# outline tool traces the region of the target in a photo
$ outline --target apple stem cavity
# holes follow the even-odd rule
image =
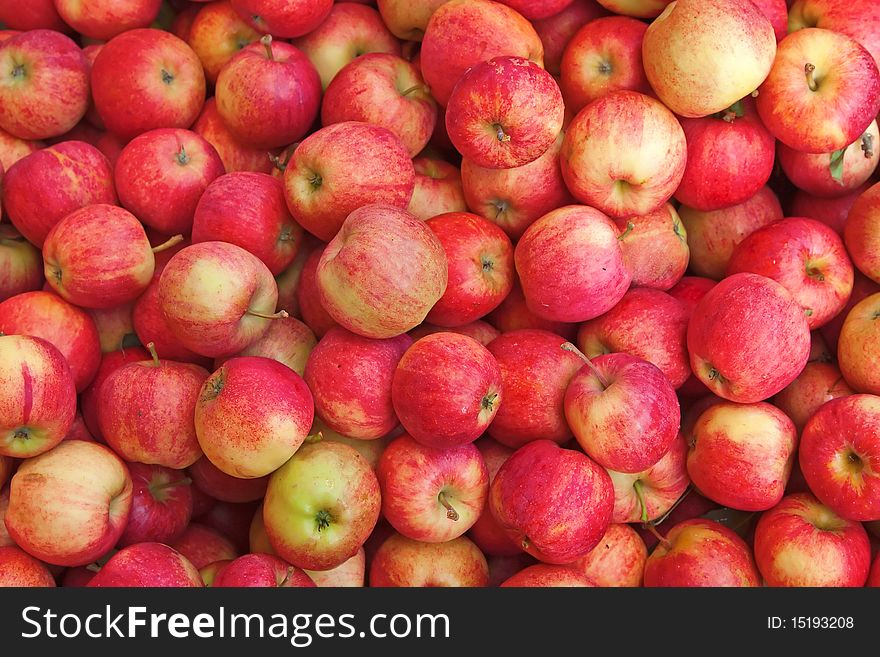
[[[816,68],[814,64],[810,63],[806,63],[804,69],[807,82],[809,89],[814,92],[818,90],[818,85],[816,81],[814,76]]]
[[[621,241],[631,232],[634,230],[635,226],[632,221],[628,221],[625,230],[619,235],[617,239]]]
[[[281,310],[275,313],[265,313],[249,309],[245,312],[247,314],[265,319],[281,319],[288,318],[289,314],[285,310]]]
[[[590,369],[593,374],[599,381],[603,388],[607,389],[610,386],[607,380],[590,359],[571,342],[566,342],[560,346],[563,350],[571,352],[580,357]]]
[[[492,124],[496,131],[496,136],[499,142],[510,142],[511,138],[510,135],[506,134],[501,125],[496,123],[497,124]]]
[[[872,134],[867,132],[862,135],[860,142],[860,147],[863,152],[866,159],[872,158],[874,154],[873,145],[874,138]]]
[[[446,496],[445,491],[441,491],[438,495],[438,500],[442,506],[446,509],[446,517],[450,520],[454,521],[458,521],[460,517],[458,513],[450,503]]]
[[[271,61],[275,61],[274,54],[272,48],[272,37],[270,34],[266,34],[260,39],[260,43],[264,46],[267,54],[267,58]]]
[[[146,346],[151,356],[154,366],[158,367],[161,365],[155,346],[154,342],[149,342]]]
[[[184,235],[178,234],[173,236],[161,244],[151,249],[154,254],[164,251],[184,241]]]

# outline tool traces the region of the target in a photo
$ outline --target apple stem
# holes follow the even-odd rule
[[[179,234],[173,236],[163,243],[151,249],[154,254],[164,251],[184,241],[183,235]]]
[[[656,527],[652,524],[648,523],[643,526],[658,540],[658,542],[662,545],[668,550],[672,548],[672,543],[658,531]]]
[[[158,357],[154,342],[150,342],[147,344],[147,348],[152,358],[154,366],[158,367],[161,365],[160,361]]]
[[[804,68],[807,82],[810,90],[815,92],[818,89],[818,85],[815,79],[814,75],[816,66],[811,63],[806,63]]]
[[[311,444],[317,443],[324,439],[322,430],[317,432],[309,435],[304,439],[304,443]]]
[[[640,518],[642,523],[646,524],[650,522],[648,516],[646,500],[644,496],[643,485],[640,479],[638,479],[632,484],[640,504],[641,510]]]
[[[273,166],[281,171],[285,171],[296,148],[299,144],[299,142],[292,144],[288,149],[284,160],[281,160],[280,157],[271,153],[268,154],[269,159]]]
[[[759,90],[757,89],[756,89],[750,94],[752,98],[758,98],[759,94]]]
[[[275,61],[274,54],[272,48],[272,36],[269,34],[265,34],[260,40],[266,51],[268,59],[271,61]]]
[[[868,159],[872,158],[874,154],[873,145],[874,138],[872,134],[866,132],[861,138],[861,149],[864,153],[864,157]]]
[[[633,221],[628,221],[625,230],[619,235],[617,239],[621,242],[635,227]]]
[[[605,389],[609,388],[609,384],[607,380],[589,358],[573,344],[571,342],[567,342],[561,345],[562,349],[573,353],[580,357],[587,365]]]
[[[446,510],[446,515],[448,519],[454,521],[458,521],[460,516],[447,499],[444,491],[441,491],[438,495],[438,499],[440,503]]]
[[[246,314],[266,319],[279,319],[288,318],[289,314],[285,310],[281,310],[275,313],[270,314],[252,310],[249,308],[246,312]]]
[[[292,575],[294,567],[291,565],[289,565],[285,575],[281,582],[278,583],[277,587],[284,587],[290,579]]]
[[[426,85],[422,84],[417,84],[412,86],[401,92],[401,96],[405,97],[414,92],[418,90],[423,90],[424,93],[429,93],[429,89]]]
[[[723,112],[722,118],[725,122],[732,123],[738,118],[744,117],[744,111],[741,99],[736,102]]]
[[[100,572],[101,568],[101,566],[96,563],[91,563],[84,567],[89,571],[95,573],[96,573]]]
[[[496,136],[499,142],[509,142],[511,139],[510,135],[506,134],[500,124],[493,124],[496,129]]]

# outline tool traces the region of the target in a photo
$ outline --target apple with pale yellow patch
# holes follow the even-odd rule
[[[412,540],[395,532],[384,541],[375,554],[370,565],[369,582],[370,587],[486,587],[489,581],[489,568],[485,557],[476,545],[464,536],[442,543],[428,543]]]
[[[880,394],[880,350],[877,345],[880,337],[880,293],[875,293],[858,302],[847,314],[838,339],[837,352],[840,369],[848,384],[858,392]]]
[[[845,244],[855,266],[866,276],[876,283],[880,283],[880,184],[875,184],[861,194],[853,203],[848,214],[843,230]]]
[[[802,431],[806,423],[822,405],[833,399],[850,395],[855,393],[843,376],[837,364],[818,360],[811,360],[795,380],[773,398],[773,403],[791,418],[798,432]]]
[[[569,566],[585,576],[597,586],[604,587],[638,587],[642,585],[643,574],[648,552],[644,542],[635,529],[625,523],[612,523],[596,547],[586,555]]]

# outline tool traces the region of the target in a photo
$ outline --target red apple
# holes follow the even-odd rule
[[[372,560],[369,573],[369,586],[374,587],[482,587],[488,586],[489,570],[486,559],[474,543],[464,536],[442,543],[427,543],[416,541],[394,533],[382,543]]]
[[[645,564],[648,554],[644,541],[633,528],[625,524],[611,524],[598,545],[586,555],[570,566],[597,586],[604,587],[641,587]]]
[[[428,22],[433,12],[448,0],[378,0],[376,4],[382,19],[389,30],[400,40],[421,41]]]
[[[304,587],[315,587],[316,585],[307,573],[275,556],[266,554],[247,554],[234,560],[222,567],[217,573],[212,585],[216,587],[276,587],[281,588]]]
[[[16,162],[20,159],[44,147],[44,143],[39,141],[25,140],[17,137],[0,128],[0,162],[6,171]]]
[[[308,359],[317,343],[316,337],[309,327],[299,320],[292,317],[273,320],[268,329],[260,338],[237,354],[239,356],[260,356],[273,359],[287,366],[301,376],[303,376]],[[215,363],[215,368],[219,367],[226,359],[218,359]]]
[[[146,542],[171,543],[183,533],[190,521],[192,513],[192,495],[190,482],[182,472],[156,465],[147,465],[140,463],[129,463],[128,467],[133,483],[132,505],[128,521],[118,543],[120,547]]]
[[[860,523],[841,518],[809,493],[800,493],[787,496],[775,507],[762,515],[755,530],[754,547],[758,567],[767,585],[795,587],[863,587],[870,569],[870,546],[867,533]]]
[[[531,587],[595,587],[594,583],[590,578],[574,569],[563,565],[535,564],[516,573],[499,584],[500,587],[514,587],[518,588]]]
[[[126,303],[113,308],[101,309],[90,309],[88,313],[93,321],[97,330],[101,352],[108,353],[121,349],[125,341],[130,341],[135,332],[133,324],[133,303]]]
[[[168,587],[179,588],[204,586],[197,567],[184,555],[171,547],[157,542],[143,542],[123,548],[109,559],[86,585],[90,587],[114,587],[139,588]]]
[[[1,546],[0,551],[0,587],[4,588],[9,587],[21,588],[26,587],[56,587],[55,580],[47,567],[42,563],[18,547],[10,546]]]
[[[544,50],[544,63],[546,70],[555,76],[559,76],[565,48],[580,28],[593,20],[608,14],[596,0],[573,0],[563,9],[551,16],[541,19],[531,21],[542,43]]]
[[[317,28],[327,17],[333,6],[333,0],[231,0],[231,5],[240,16],[249,21],[259,30],[283,38],[292,38],[306,34]]]
[[[876,283],[880,283],[880,201],[880,184],[875,184],[857,198],[851,208],[844,227],[844,241],[854,264],[862,273]]]
[[[238,551],[244,554],[249,552],[249,535],[251,522],[259,505],[259,502],[233,503],[218,501],[207,511],[198,515],[197,521],[219,532],[231,541]]]
[[[573,341],[577,332],[577,324],[550,320],[539,316],[530,310],[517,277],[511,291],[502,303],[485,318],[499,332],[504,333],[521,329],[532,329],[545,330],[559,335]]]
[[[178,539],[171,543],[171,547],[185,557],[198,569],[202,568],[215,561],[236,559],[239,555],[231,541],[213,529],[198,523],[192,522]]]
[[[877,369],[880,353],[877,348],[877,341],[880,334],[880,293],[875,293],[861,301],[849,311],[841,330],[838,345],[838,357],[841,371],[847,383],[859,392],[880,394],[880,373]]]
[[[260,38],[261,33],[245,20],[251,16],[240,16],[233,7],[231,2],[227,1],[205,3],[199,6],[193,5],[196,12],[185,40],[199,58],[204,69],[207,83],[214,84],[220,71],[227,62],[244,47]]]
[[[468,536],[480,549],[485,554],[491,556],[512,556],[516,555],[527,556],[521,549],[519,545],[512,540],[503,527],[499,525],[491,511],[490,505],[486,503],[476,521],[469,530]],[[515,450],[489,438],[482,438],[475,443],[483,459],[488,473],[490,486],[496,474],[506,460],[514,453]]]
[[[194,501],[195,499],[195,491],[199,491],[219,501],[230,503],[245,503],[259,500],[264,497],[268,481],[267,477],[244,479],[229,475],[220,470],[206,457],[202,457],[186,470],[194,483]],[[194,516],[197,517],[203,514],[197,513],[194,506]]]
[[[266,173],[271,173],[273,169],[272,156],[276,155],[275,150],[268,152],[264,149],[255,147],[235,138],[223,122],[218,112],[215,99],[210,97],[205,103],[204,108],[192,127],[193,131],[200,135],[213,146],[219,155],[227,172],[242,171],[250,171]]]
[[[8,225],[0,225],[0,302],[19,294],[39,289],[43,285],[42,262],[40,252],[15,229]]]
[[[816,27],[836,31],[851,37],[863,45],[872,55],[876,61],[880,62],[880,39],[874,29],[880,20],[880,7],[869,0],[794,0],[789,2],[789,29],[793,31],[808,27]]]
[[[98,401],[101,387],[106,379],[117,369],[126,363],[145,360],[150,358],[150,354],[144,349],[140,347],[127,347],[103,354],[97,371],[90,384],[80,395],[80,407],[85,425],[91,434],[96,437],[99,441],[103,442],[103,436],[100,431],[98,419]]]
[[[790,199],[787,214],[788,216],[807,217],[820,221],[831,227],[842,237],[844,236],[844,226],[851,208],[855,202],[871,185],[869,180],[853,190],[834,198],[825,198],[812,195],[798,189]]]
[[[131,0],[125,3],[119,3],[114,0],[54,0],[55,7],[62,19],[66,23],[83,36],[92,39],[106,41],[123,32],[137,28],[146,28],[158,18],[162,0]]]
[[[297,303],[302,319],[320,340],[330,329],[338,325],[335,319],[327,312],[321,301],[317,280],[317,269],[324,250],[324,246],[318,246],[305,261],[296,293]]]
[[[668,203],[655,211],[641,216],[615,219],[615,223],[620,231],[619,240],[626,268],[631,272],[633,286],[668,290],[682,278],[688,265],[690,255],[686,231],[677,212],[672,204]]]
[[[788,386],[773,398],[773,403],[791,418],[798,432],[802,431],[808,420],[820,407],[830,400],[851,395],[855,392],[847,383],[836,364],[811,360],[805,367],[801,374]]]
[[[412,160],[415,172],[415,182],[412,195],[407,208],[412,214],[423,221],[437,215],[449,212],[463,212],[467,210],[462,184],[462,178],[460,170],[452,164],[441,159],[430,157],[417,157]]]
[[[417,340],[427,335],[439,332],[452,332],[467,336],[472,338],[484,346],[488,346],[488,344],[500,335],[500,331],[495,328],[483,320],[474,320],[476,321],[457,327],[441,327],[425,322],[413,329],[408,333],[413,340]]]
[[[57,13],[53,0],[32,0],[23,5],[17,0],[0,0],[0,21],[10,29],[21,30],[50,29],[60,31],[66,31],[70,29]]]

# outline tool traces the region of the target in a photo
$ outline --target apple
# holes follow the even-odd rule
[[[115,186],[122,205],[148,226],[163,234],[190,234],[193,224],[193,216],[200,198],[212,182],[225,173],[223,163],[214,147],[201,136],[188,130],[176,129],[157,129],[139,135],[124,147],[114,167]]]
[[[402,432],[399,426],[384,436],[370,440],[364,440],[347,436],[328,427],[317,415],[309,433],[313,437],[326,441],[342,443],[353,448],[362,455],[373,469],[377,468],[379,460],[385,448],[392,438],[399,436]]]
[[[647,26],[641,21],[625,16],[600,17],[583,25],[570,39],[565,47],[560,64],[561,89],[566,102],[566,108],[575,114],[595,99],[616,90],[630,90],[642,93],[651,93],[642,63],[642,42]]]
[[[840,516],[849,520],[871,521],[880,519],[880,475],[872,466],[880,457],[880,397],[867,394],[855,394],[827,402],[818,409],[804,427],[799,452],[800,467],[810,489],[820,501]]]
[[[267,554],[246,554],[228,563],[217,572],[212,584],[215,587],[276,587],[281,588],[304,587],[315,587],[316,585],[307,573],[275,556]]]
[[[822,222],[829,226],[842,237],[844,237],[844,227],[851,208],[858,198],[872,186],[870,180],[843,195],[832,198],[819,197],[800,190],[796,191],[789,201],[787,215],[792,216],[808,217]]]
[[[287,312],[274,313],[277,297],[277,285],[268,268],[258,258],[239,246],[219,241],[209,241],[188,246],[173,256],[162,272],[157,291],[159,304],[169,329],[182,345],[198,354],[211,357],[230,356],[242,350],[262,336],[273,319],[286,316]]]
[[[3,181],[3,205],[10,221],[34,245],[42,247],[50,230],[65,217],[74,211],[89,205],[101,203],[115,205],[117,200],[113,179],[113,169],[106,157],[95,147],[80,141],[66,141],[35,152],[20,159],[6,171]]]
[[[361,55],[378,52],[396,55],[401,55],[400,43],[387,29],[377,11],[371,7],[359,5],[352,2],[340,2],[334,4],[324,20],[314,29],[294,40],[293,44],[304,52],[314,65],[321,79],[322,88],[326,89],[336,74],[346,65]],[[280,0],[276,0],[276,4],[281,4]],[[321,0],[322,5],[328,0]]]
[[[20,159],[44,147],[44,143],[40,141],[28,140],[21,139],[0,128],[0,163],[6,171],[16,162]]]
[[[0,334],[0,455],[21,458],[32,457],[50,450],[61,442],[72,424],[76,410],[76,391],[74,377],[63,354],[51,343],[39,337]]]
[[[880,62],[880,39],[874,29],[880,20],[880,7],[869,0],[794,0],[789,3],[789,29],[793,31],[808,27],[816,27],[836,31],[851,37],[863,45],[872,55],[876,61]]]
[[[132,481],[124,462],[107,448],[96,443],[72,440],[62,442],[49,451],[27,460],[20,465],[10,484],[10,498],[5,517],[6,528],[14,542],[34,557],[51,564],[67,566],[85,565],[103,555],[116,544],[127,523],[132,500]]]
[[[727,277],[703,296],[695,308],[688,327],[687,342],[693,372],[712,392],[728,400],[743,403],[762,401],[781,391],[799,375],[808,360],[810,349],[810,335],[807,320],[801,307],[782,285],[764,276],[748,273],[738,273]]]
[[[701,211],[712,211],[743,203],[756,194],[769,180],[774,167],[776,141],[758,117],[754,100],[747,96],[720,113],[701,118],[682,119],[681,124],[687,140],[687,162],[683,178],[674,195],[681,204]]]
[[[841,329],[838,344],[838,356],[840,369],[848,384],[857,391],[867,393],[880,394],[880,378],[877,371],[877,363],[880,356],[876,348],[877,335],[880,334],[880,293],[874,293],[856,304],[848,313]]]
[[[456,84],[447,102],[445,120],[447,133],[452,143],[459,152],[478,166],[490,168],[512,168],[525,165],[543,155],[556,140],[562,128],[565,109],[561,91],[552,76],[532,61],[521,57],[503,56],[492,58],[469,69]]]
[[[866,586],[871,587],[880,587],[880,556],[874,560],[869,576]]]
[[[519,545],[513,541],[495,519],[491,511],[490,505],[485,503],[479,516],[468,531],[468,536],[479,548],[483,553],[489,556],[511,556],[518,555],[527,556],[521,549]],[[497,472],[506,460],[513,454],[515,450],[485,436],[474,443],[481,455],[488,472],[488,482],[490,486]]]
[[[199,58],[185,42],[172,34],[161,30],[145,28],[126,31],[111,39],[98,54],[92,67],[91,86],[95,107],[101,119],[109,131],[126,140],[155,128],[188,128],[198,117],[204,103],[205,93],[205,75]]]
[[[259,502],[233,503],[217,501],[210,509],[199,514],[197,519],[199,523],[216,530],[230,540],[238,551],[243,554],[249,552],[249,529]]]
[[[773,403],[791,418],[798,432],[802,431],[806,423],[821,406],[834,399],[856,393],[847,383],[836,364],[811,360],[795,380],[773,398]]]
[[[0,551],[0,587],[4,588],[9,587],[21,588],[26,587],[56,587],[55,580],[47,567],[42,563],[18,547],[12,546],[1,546]]]
[[[463,190],[461,172],[456,166],[444,160],[432,157],[417,157],[412,160],[415,173],[415,184],[407,209],[412,214],[423,221],[437,215],[449,212],[465,212],[468,208]]]
[[[561,448],[550,440],[536,440],[518,449],[501,467],[491,484],[489,502],[495,519],[525,551],[546,563],[557,564],[571,563],[582,557],[598,544],[611,522],[614,493],[610,478],[605,470],[581,452]]]
[[[197,514],[195,504],[198,491],[220,502],[235,503],[243,503],[257,501],[264,497],[268,481],[268,477],[245,479],[231,476],[218,469],[207,457],[202,457],[187,469],[187,473],[194,483],[194,518],[207,513],[210,509]]]
[[[687,232],[674,206],[669,203],[646,215],[615,219],[615,224],[620,231],[619,240],[626,268],[631,272],[633,286],[668,290],[682,278],[688,265],[690,254],[687,238]]]
[[[0,224],[0,302],[16,295],[31,291],[37,290],[43,285],[42,262],[39,250],[35,247],[15,229],[8,225]]]
[[[508,578],[499,584],[500,587],[514,587],[518,588],[533,587],[547,588],[552,587],[595,587],[594,583],[590,578],[574,569],[563,565],[552,565],[539,563],[527,567]]]
[[[777,50],[774,28],[758,7],[746,0],[679,0],[665,8],[663,12],[648,28],[643,41],[643,61],[647,78],[660,100],[675,113],[686,118],[704,117],[724,110],[759,87],[771,71]]]
[[[0,487],[0,547],[12,546],[16,545],[9,534],[4,521],[9,502],[9,486]],[[6,471],[8,476],[12,475],[17,464],[14,460],[4,456],[0,458],[0,462]]]
[[[617,230],[612,221],[600,211],[588,206],[571,205],[556,209],[543,216],[530,226],[516,245],[514,255],[516,268],[529,310],[542,318],[562,322],[580,322],[602,315],[618,303],[630,285],[631,277],[623,262],[623,257],[617,237]]]
[[[138,463],[129,463],[128,467],[133,483],[132,503],[128,521],[118,543],[119,548],[145,542],[171,543],[183,533],[191,519],[193,501],[190,482],[183,472],[161,466]]]
[[[471,443],[485,431],[495,417],[504,399],[500,367],[490,351],[470,337],[450,332],[442,332],[425,336],[411,345],[399,360],[393,376],[391,395],[394,410],[404,428],[418,442],[426,446],[441,449],[451,449]]]
[[[54,0],[55,7],[63,21],[83,36],[95,40],[106,41],[123,32],[137,28],[146,28],[158,18],[162,0],[134,0],[121,4],[112,0]]]
[[[338,566],[356,554],[375,527],[380,512],[381,500],[379,485],[373,470],[363,457],[354,449],[341,443],[321,442],[305,445],[270,477],[263,508],[263,521],[272,547],[280,557],[297,566],[312,570],[327,570]]]
[[[97,331],[100,345],[101,353],[109,353],[121,349],[124,342],[130,341],[135,334],[133,323],[133,303],[126,303],[113,308],[99,309],[91,309],[87,312],[93,321]]]
[[[562,174],[567,186],[576,199],[614,217],[621,217],[647,214],[663,206],[678,188],[685,170],[687,154],[685,135],[675,115],[656,99],[634,91],[614,91],[595,100],[581,110],[571,122],[565,135],[560,156]]]
[[[731,256],[735,248],[747,235],[761,227],[783,218],[783,212],[776,194],[768,187],[764,187],[752,197],[743,203],[723,209],[709,212],[701,212],[683,205],[678,208],[679,217],[686,231],[690,255],[689,268],[695,275],[720,280],[724,277]]]
[[[650,522],[662,517],[671,510],[686,491],[690,483],[686,467],[688,445],[680,433],[665,454],[653,465],[641,472],[631,474],[609,471],[614,493],[613,523]]]
[[[316,118],[320,107],[321,88],[317,72],[304,53],[290,44],[279,41],[274,42],[269,34],[256,43],[246,46],[223,66],[217,77],[215,92],[216,106],[221,119],[235,138],[252,146],[266,149],[281,148],[302,138]]]
[[[437,102],[445,107],[449,101],[454,87],[467,70],[494,57],[505,56],[521,57],[530,60],[539,66],[543,66],[543,47],[540,39],[529,21],[515,10],[500,3],[489,0],[450,0],[436,9],[427,24],[420,51],[420,62],[423,76]]]
[[[437,107],[419,72],[413,64],[396,55],[385,53],[370,53],[358,57],[341,69],[326,88],[321,107],[321,121],[324,126],[349,121],[357,121],[387,128],[399,138],[411,157],[417,156],[426,146],[434,129],[437,118]]]
[[[762,514],[755,531],[754,550],[758,567],[767,585],[795,587],[864,587],[869,571],[871,555],[868,534],[860,523],[842,518],[821,503],[809,493],[787,495],[776,507]]]
[[[182,535],[169,545],[186,558],[199,570],[211,563],[222,560],[235,560],[239,555],[231,541],[217,531],[197,522],[191,522]]]
[[[833,153],[813,154],[797,151],[780,142],[777,151],[779,162],[787,178],[800,189],[819,197],[836,197],[843,196],[867,182],[874,172],[880,159],[880,150],[877,145],[880,137],[876,120],[874,120],[863,134],[853,143]]]
[[[499,330],[482,320],[475,320],[475,321],[456,327],[441,327],[425,322],[412,329],[408,334],[414,341],[433,333],[444,332],[452,332],[467,336],[472,338],[484,346],[486,346],[501,334]]]
[[[3,83],[0,87],[0,128],[23,140],[39,140],[64,134],[76,125],[85,114],[89,104],[89,65],[81,49],[68,37],[54,30],[34,29],[14,36],[0,43],[0,68],[3,72]]]
[[[195,463],[202,455],[193,420],[197,402],[209,372],[198,365],[158,359],[154,346],[150,344],[152,359],[128,363],[112,372],[102,383],[97,398],[98,421],[101,433],[111,448],[126,460],[178,469],[183,469]]]
[[[338,325],[335,319],[327,312],[322,303],[317,281],[317,270],[325,246],[318,246],[309,256],[304,263],[296,293],[298,307],[303,320],[320,340],[330,329]]]
[[[487,587],[489,579],[489,568],[485,557],[473,542],[464,536],[442,543],[428,543],[415,541],[395,532],[383,542],[372,559],[369,572],[369,586],[377,587]]]
[[[137,346],[133,347],[120,348],[112,352],[103,354],[97,371],[88,387],[80,393],[80,407],[85,425],[89,432],[103,443],[103,436],[100,431],[98,419],[98,401],[101,386],[111,373],[126,363],[150,359],[149,351]]]
[[[489,473],[479,450],[471,444],[439,449],[421,444],[405,434],[390,442],[381,455],[376,472],[381,491],[382,514],[395,529],[403,535],[414,540],[433,543],[446,542],[462,535],[474,525],[485,507],[489,486]]]
[[[252,146],[235,138],[223,122],[217,109],[216,100],[212,97],[205,102],[204,107],[192,127],[193,131],[200,135],[213,146],[221,158],[226,172],[247,171],[270,173],[274,169],[271,157],[277,154],[274,150],[268,152],[264,149]]]
[[[302,272],[306,261],[315,249],[319,242],[309,234],[304,233],[302,242],[293,261],[285,270],[275,277],[278,290],[277,310],[284,309],[293,317],[302,318],[297,297]]]
[[[347,121],[325,127],[311,134],[299,144],[286,168],[284,175],[285,198],[290,211],[300,225],[321,240],[329,242],[340,230],[347,217],[353,212],[368,204],[386,204],[405,209],[409,202],[415,185],[415,171],[405,146],[396,135],[386,128],[355,121]]]
[[[101,348],[95,323],[86,311],[70,304],[51,292],[35,291],[19,294],[0,303],[0,334],[15,335],[27,335],[44,339],[58,349],[66,360],[74,379],[77,392],[82,392],[94,378],[101,360]]]
[[[441,242],[429,227],[402,208],[383,204],[371,204],[360,207],[349,215],[339,232],[325,248],[318,263],[316,279],[321,304],[333,319],[352,332],[371,338],[387,338],[399,335],[417,326],[443,294],[447,285],[447,259]]]
[[[576,336],[578,325],[574,323],[560,322],[546,319],[537,315],[530,310],[517,277],[509,294],[496,309],[487,315],[486,319],[498,332],[507,332],[522,329],[532,329],[545,330],[559,335],[569,340],[573,340]]]
[[[644,574],[644,587],[755,587],[761,585],[761,578],[749,546],[734,531],[712,520],[694,519],[683,521],[671,529],[647,559]]]
[[[361,588],[365,586],[366,572],[366,560],[365,551],[362,546],[356,554],[335,568],[323,571],[305,571],[318,587],[332,587]]]
[[[306,437],[314,415],[312,395],[303,379],[289,368],[275,360],[262,357],[245,356],[229,359],[204,382],[195,405],[195,430],[199,444],[209,460],[226,474],[242,478],[258,478],[274,472],[296,452]]]
[[[292,317],[273,320],[266,332],[260,338],[237,354],[239,356],[260,356],[273,359],[287,366],[299,375],[303,376],[308,359],[317,344],[317,340],[310,328],[301,321]],[[215,370],[228,359],[215,360]]]
[[[231,0],[230,5],[242,18],[249,21],[255,28],[278,37],[287,38],[297,37],[313,31],[326,19],[333,6],[333,0]]]
[[[490,436],[504,445],[516,449],[534,440],[548,439],[564,445],[573,435],[565,417],[564,400],[568,384],[584,364],[577,355],[561,348],[566,339],[551,332],[538,329],[520,329],[503,333],[486,346],[495,359],[501,371],[501,385],[504,395],[504,401],[487,431]]]
[[[631,288],[612,309],[597,318],[584,322],[579,328],[576,345],[590,358],[603,354],[619,352],[629,354],[651,363],[661,370],[674,389],[680,387],[691,375],[686,342],[689,314],[684,305],[663,291],[646,288]]]
[[[829,153],[846,147],[858,139],[868,128],[880,110],[880,73],[871,54],[855,40],[841,33],[817,28],[793,31],[780,44],[772,69],[760,88],[757,103],[758,112],[767,129],[780,141],[793,149],[809,153]]]
[[[169,546],[156,542],[142,542],[122,549],[111,557],[90,580],[85,586],[92,587],[116,587],[135,588],[170,587],[176,588],[193,587],[200,587],[204,585],[197,566],[184,555]]]
[[[545,18],[530,21],[543,44],[545,69],[553,75],[559,77],[561,68],[561,62],[567,45],[581,27],[594,20],[609,14],[596,0],[573,0],[563,9],[552,15]]]
[[[233,172],[219,177],[211,182],[200,196],[194,211],[192,226],[192,243],[219,241],[237,245],[253,254],[265,264],[273,276],[279,274],[292,263],[302,242],[303,229],[292,219],[285,203],[283,186],[280,180],[264,173],[244,172]]]
[[[624,15],[642,18],[654,18],[661,14],[665,8],[673,0],[595,0],[602,6],[613,12]]]
[[[23,5],[16,0],[0,0],[0,21],[10,29],[21,30],[50,29],[60,31],[66,31],[70,29],[57,13],[53,0],[32,0]]]
[[[880,184],[875,184],[857,198],[850,210],[844,228],[844,238],[845,244],[855,266],[866,276],[876,283],[880,283],[880,236],[880,202]]]
[[[389,30],[398,38],[405,41],[421,41],[428,22],[433,12],[449,0],[378,0],[377,7],[383,21]]]
[[[643,574],[648,552],[644,542],[637,532],[627,524],[615,523],[610,525],[597,546],[586,555],[570,566],[597,586],[604,587],[638,587],[642,585]]]
[[[206,80],[209,84],[215,84],[220,71],[226,63],[243,48],[261,37],[261,32],[250,25],[246,20],[249,16],[240,16],[233,7],[230,1],[204,3],[200,6],[195,6],[195,14],[185,40],[199,58],[204,69]]]

